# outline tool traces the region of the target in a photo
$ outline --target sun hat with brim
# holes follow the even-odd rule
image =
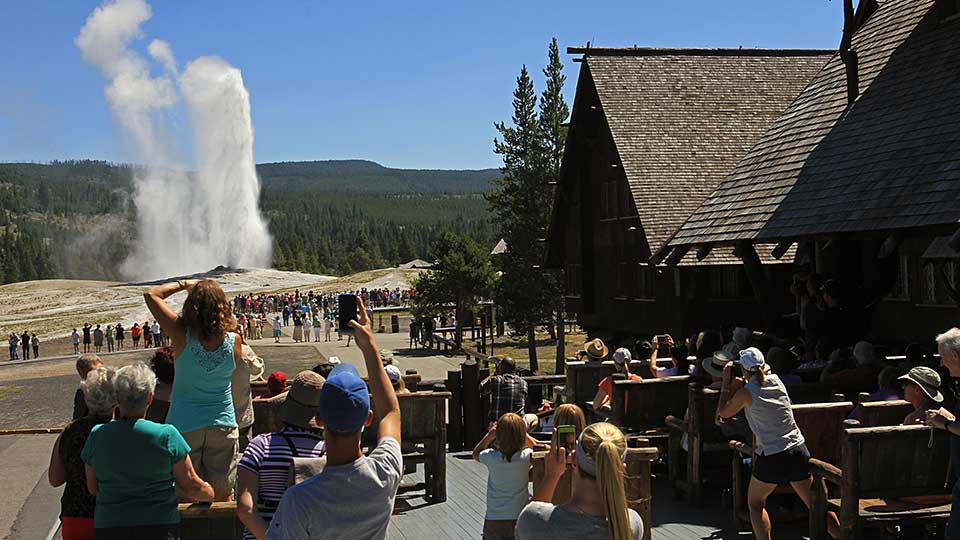
[[[351,433],[359,431],[363,426],[370,412],[370,400],[367,386],[360,376],[356,368],[349,364],[341,363],[332,370],[320,392],[320,416],[326,428],[336,433]]]
[[[307,428],[317,427],[315,417],[319,415],[320,405],[320,395],[324,382],[324,378],[313,371],[301,371],[290,384],[285,398],[280,407],[279,414],[280,418],[283,422],[292,426]]]
[[[908,373],[898,378],[899,381],[907,381],[915,384],[931,399],[936,402],[942,402],[944,397],[939,388],[941,384],[941,379],[938,373],[934,370],[928,367],[922,366],[918,366],[912,368]]]
[[[608,348],[600,338],[596,338],[584,344],[584,350],[591,359],[600,360],[608,356]]]
[[[728,351],[719,350],[714,352],[712,356],[703,359],[702,364],[703,369],[709,374],[714,377],[723,377],[723,367],[729,362],[734,361],[734,358]]]
[[[629,350],[625,348],[619,348],[613,353],[612,357],[613,361],[617,364],[621,364],[628,363],[632,360],[632,356]]]

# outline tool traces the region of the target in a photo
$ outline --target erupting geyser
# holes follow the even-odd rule
[[[234,267],[265,267],[270,265],[272,241],[258,206],[260,188],[253,157],[253,133],[248,95],[240,71],[219,57],[201,57],[189,63],[181,74],[169,43],[154,39],[147,48],[150,58],[164,70],[160,76],[150,76],[151,61],[129,47],[132,41],[142,39],[141,27],[151,16],[151,9],[145,0],[107,0],[90,15],[76,40],[84,59],[98,67],[109,81],[104,93],[118,123],[131,138],[138,158],[146,167],[135,174],[135,201],[138,217],[138,238],[122,270],[132,279],[150,279],[208,270],[219,265]],[[196,172],[187,172],[187,166],[176,158],[166,113],[182,101],[194,133]]]

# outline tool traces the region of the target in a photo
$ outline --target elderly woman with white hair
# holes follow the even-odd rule
[[[114,369],[101,367],[89,371],[81,384],[81,390],[88,414],[72,421],[63,431],[53,446],[48,473],[48,479],[53,488],[66,484],[61,497],[61,533],[63,540],[79,540],[93,537],[94,527],[94,513],[96,498],[87,490],[84,463],[81,459],[81,452],[92,429],[99,424],[110,422],[116,401],[113,385]]]
[[[960,375],[960,329],[954,327],[937,336],[936,340],[940,357],[941,365],[947,369],[952,380],[950,386],[954,396],[960,398],[955,381]],[[957,410],[951,411],[941,408],[937,410],[929,410],[926,414],[926,425],[939,429],[944,429],[951,433],[951,459],[954,464],[960,463],[960,424],[957,420]],[[951,514],[944,532],[944,539],[949,540],[960,540],[960,482],[956,482],[953,489]]]
[[[153,398],[156,376],[144,363],[137,363],[117,370],[113,384],[119,411],[117,420],[94,427],[81,452],[85,468],[87,490],[97,498],[94,519],[95,540],[126,539],[167,540],[179,538],[180,516],[177,507],[178,501],[174,485],[190,500],[213,500],[213,488],[196,474],[189,456],[190,448],[175,427],[145,420],[144,415]]]

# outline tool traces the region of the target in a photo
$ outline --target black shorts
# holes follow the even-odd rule
[[[805,480],[810,477],[808,461],[810,457],[809,451],[804,443],[779,453],[770,455],[762,455],[758,454],[754,456],[752,476],[758,480],[771,484],[784,485],[792,482]]]

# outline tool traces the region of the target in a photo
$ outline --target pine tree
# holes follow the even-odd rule
[[[502,122],[494,124],[503,139],[494,140],[495,152],[503,157],[502,177],[488,199],[499,220],[503,236],[508,246],[507,252],[499,256],[497,263],[502,273],[496,289],[497,304],[503,319],[509,323],[514,332],[527,335],[530,367],[536,373],[539,369],[536,349],[535,328],[549,318],[549,304],[539,270],[543,249],[540,239],[543,235],[549,215],[548,205],[543,205],[543,195],[546,191],[548,162],[543,134],[536,111],[537,102],[533,84],[525,65],[523,66],[514,91],[512,125],[508,126]]]
[[[562,71],[563,67],[556,38],[554,36],[548,48],[548,65],[543,71],[546,81],[546,87],[540,97],[540,114],[539,121],[544,137],[544,143],[547,156],[546,173],[548,181],[558,182],[567,131],[565,124],[569,116],[569,109],[563,97],[563,88],[566,78]],[[557,340],[556,365],[556,373],[563,373],[565,350],[564,321],[565,311],[561,271],[543,271],[543,284],[546,299],[552,300],[550,308],[556,323],[550,325],[556,332],[551,332]],[[553,190],[549,190],[549,200],[554,201]],[[544,227],[548,226],[546,221]]]

